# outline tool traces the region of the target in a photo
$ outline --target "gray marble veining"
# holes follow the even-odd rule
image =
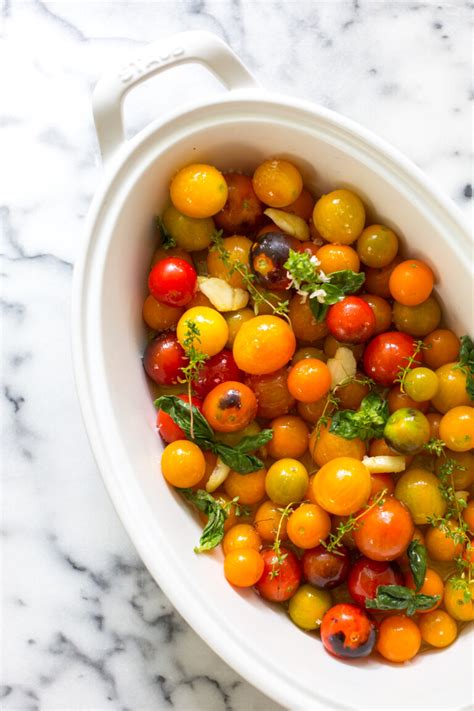
[[[90,111],[90,92],[100,72],[159,37],[185,29],[204,29],[216,32],[231,44],[263,85],[319,102],[359,121],[407,153],[470,217],[472,198],[470,140],[473,92],[470,47],[473,3],[460,0],[433,2],[218,0],[91,2],[2,1],[1,5],[2,87],[0,144],[2,371],[2,585],[3,602],[0,707],[9,711],[36,709],[117,709],[139,711],[174,708],[184,711],[275,711],[279,707],[247,684],[214,655],[173,609],[143,567],[118,520],[104,490],[86,440],[74,390],[69,339],[69,301],[72,267],[81,242],[84,217],[101,172]],[[190,96],[215,93],[217,84],[196,67],[177,70],[138,90],[127,103],[127,125],[131,133],[161,112]]]

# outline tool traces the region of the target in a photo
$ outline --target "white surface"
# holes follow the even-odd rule
[[[114,514],[91,459],[78,412],[71,378],[68,333],[70,267],[81,232],[83,215],[98,180],[89,104],[91,88],[102,68],[116,66],[120,58],[163,34],[183,29],[222,30],[262,84],[325,103],[371,127],[407,153],[468,212],[465,186],[469,181],[469,51],[468,4],[366,3],[257,3],[237,5],[222,2],[178,4],[159,3],[5,4],[4,32],[10,70],[5,82],[2,160],[10,170],[2,188],[4,228],[4,397],[5,448],[9,463],[4,468],[2,531],[4,535],[2,708],[152,709],[173,706],[179,709],[275,709],[275,705],[236,677],[183,623],[149,579]],[[135,128],[185,96],[196,96],[196,81],[209,96],[217,86],[200,70],[185,69],[140,90],[127,103]]]

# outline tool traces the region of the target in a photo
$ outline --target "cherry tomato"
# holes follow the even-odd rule
[[[271,373],[262,375],[252,375],[246,378],[246,383],[254,392],[256,396],[258,404],[258,417],[269,419],[284,415],[289,412],[295,403],[295,400],[289,391],[287,383],[288,377],[288,373],[286,369],[282,368]]]
[[[404,388],[407,395],[417,402],[422,402],[431,400],[435,395],[439,386],[439,381],[437,376],[434,371],[424,367],[418,367],[411,370],[407,375],[404,382]]]
[[[376,597],[377,589],[379,585],[403,585],[403,577],[394,565],[384,561],[375,561],[366,557],[361,557],[353,564],[348,577],[348,587],[351,595],[355,602],[364,607],[367,599],[372,599]]]
[[[387,496],[384,501],[368,509],[361,514],[354,532],[354,541],[364,556],[376,561],[389,561],[394,560],[406,550],[413,536],[414,526],[409,510],[405,505],[393,496]]]
[[[316,547],[305,551],[302,558],[303,574],[305,579],[313,585],[319,588],[328,589],[334,588],[342,584],[346,579],[348,575],[350,567],[350,560],[349,551],[343,546],[338,547],[336,551],[332,552],[327,550],[322,544]]]
[[[337,351],[340,347],[344,347],[349,349],[353,354],[357,362],[361,357],[364,350],[364,344],[355,344],[343,343],[337,340],[330,334],[325,338],[324,345],[324,352],[328,358],[334,357]]]
[[[376,268],[385,267],[393,261],[397,254],[398,250],[398,239],[394,232],[385,226],[379,224],[375,224],[365,228],[357,241],[357,251],[363,264],[369,267]]]
[[[186,305],[191,299],[195,290],[197,278],[196,270],[184,260],[176,257],[172,257],[159,261],[152,269],[149,275],[148,282],[149,291],[155,299],[161,303],[174,307],[178,307]]]
[[[323,361],[317,359],[309,358],[301,360],[294,365],[291,369],[288,376],[288,388],[293,397],[302,402],[314,402],[326,395],[329,390],[331,383],[331,374],[328,367]]]
[[[162,454],[161,461],[161,468],[163,476],[171,485],[181,488],[192,487],[200,481],[205,473],[206,465],[203,453],[197,445],[187,440],[177,440],[167,445]]]
[[[185,439],[185,435],[183,431],[173,420],[169,415],[160,409],[157,414],[156,425],[159,433],[165,442],[170,443],[180,439]],[[201,410],[202,400],[196,397],[192,397],[192,404]],[[178,395],[178,398],[186,402],[190,401],[187,394]]]
[[[428,554],[433,560],[442,561],[451,561],[461,556],[463,549],[462,543],[454,537],[454,531],[459,530],[459,524],[452,520],[447,520],[446,525],[431,527],[426,531],[425,538],[425,543]]]
[[[257,285],[275,291],[288,289],[290,285],[290,280],[287,270],[284,265],[288,259],[291,250],[297,251],[298,242],[294,237],[277,232],[268,232],[258,238],[253,244],[251,250],[250,262],[252,271]]]
[[[401,663],[410,660],[418,653],[421,643],[421,635],[418,627],[414,621],[404,615],[392,615],[382,620],[379,629],[379,635],[376,648],[379,653],[388,660],[392,662]]]
[[[436,648],[443,648],[448,646],[456,639],[458,631],[456,621],[443,610],[436,610],[423,615],[419,622],[419,627],[422,639],[426,643]]]
[[[467,525],[469,533],[474,537],[474,499],[466,503],[468,504],[463,511],[462,516],[464,521]]]
[[[366,447],[364,442],[360,438],[355,438],[350,440],[330,431],[331,421],[328,421],[327,425],[325,425],[315,428],[310,438],[309,449],[312,457],[316,464],[321,467],[338,457],[347,457],[352,459],[361,460],[366,452]]]
[[[322,466],[316,474],[313,484],[314,495],[319,505],[328,512],[338,515],[350,515],[362,507],[367,502],[371,488],[370,473],[366,466],[356,459],[348,457],[337,457]]]
[[[424,352],[424,358],[427,366],[433,369],[437,369],[446,364],[457,360],[459,354],[460,344],[460,340],[452,331],[445,329],[438,329],[433,331],[424,338],[424,344],[427,348]]]
[[[289,517],[287,527],[288,536],[292,543],[298,547],[305,549],[313,548],[318,545],[327,538],[331,529],[331,520],[328,514],[321,507],[316,504],[310,503],[302,503]]]
[[[430,401],[417,402],[410,397],[406,392],[401,392],[399,384],[395,384],[390,390],[388,394],[387,399],[390,414],[392,414],[396,411],[405,408],[420,410],[421,412],[426,413],[430,406]]]
[[[181,317],[177,326],[177,337],[182,346],[193,336],[193,331],[196,332],[192,341],[192,346],[198,351],[204,353],[210,357],[220,352],[226,344],[228,336],[228,329],[226,321],[220,313],[212,308],[201,306],[188,309]]]
[[[441,419],[441,415],[435,412],[426,414],[428,420],[430,425],[430,439],[439,439],[439,427]]]
[[[443,516],[446,509],[446,502],[443,498],[439,489],[440,482],[436,476],[429,471],[419,468],[412,468],[402,474],[396,485],[395,496],[407,506],[416,525],[420,525],[428,523],[431,516]]]
[[[368,384],[355,380],[337,388],[337,396],[339,400],[339,407],[342,409],[347,409],[358,410],[364,397],[369,393],[370,389]],[[364,377],[362,374],[356,373],[356,378],[360,377]]]
[[[474,580],[469,581],[453,576],[446,582],[443,602],[447,612],[455,619],[460,621],[467,622],[474,620]]]
[[[375,330],[376,321],[374,313],[371,307],[362,299],[356,296],[346,297],[329,308],[326,320],[329,331],[336,339],[343,343],[362,343],[368,340],[373,334]]]
[[[234,288],[245,288],[245,281],[244,277],[236,267],[240,265],[241,268],[248,269],[250,264],[250,252],[252,245],[251,240],[244,236],[236,235],[223,239],[222,246],[226,254],[226,258],[223,258],[215,246],[208,251],[206,260],[209,276],[219,278],[224,280]]]
[[[444,588],[443,580],[435,570],[427,568],[422,586],[417,592],[430,596],[439,596],[439,600],[428,610],[420,610],[418,614],[422,615],[426,614],[435,609],[441,604],[443,596]],[[408,571],[405,577],[405,586],[413,590],[416,590],[416,585],[411,571]]]
[[[294,553],[289,550],[282,547],[279,555],[272,549],[263,550],[262,555],[264,562],[264,569],[260,579],[256,584],[256,589],[262,597],[272,602],[282,602],[291,598],[299,586],[301,579],[301,569],[300,564]]]
[[[401,263],[402,259],[398,256],[386,266],[381,268],[372,268],[368,267],[365,269],[366,277],[364,287],[369,293],[386,299],[391,298],[391,295],[389,285],[390,276],[397,265]]]
[[[308,427],[302,419],[298,417],[290,415],[275,418],[270,424],[273,435],[267,446],[268,454],[275,459],[280,459],[285,457],[298,458],[304,454],[308,447],[309,433]]]
[[[296,341],[294,333],[286,321],[276,316],[258,316],[243,324],[237,334],[234,342],[233,353],[237,366],[247,373],[257,375],[271,373],[286,365],[293,355],[296,348]]]
[[[343,603],[330,608],[323,618],[321,626],[321,639],[326,650],[337,657],[346,658],[368,657],[374,647],[376,639],[375,625],[364,611],[359,607],[353,604]]]
[[[227,381],[236,381],[241,382],[243,379],[243,373],[239,369],[236,364],[231,350],[224,349],[205,362],[200,370],[197,378],[193,383],[193,389],[199,397],[204,397],[216,386]]]
[[[370,497],[374,496],[380,492],[385,490],[388,495],[394,493],[395,485],[393,479],[391,475],[387,473],[371,473],[371,488]]]
[[[366,302],[370,306],[374,313],[375,319],[374,335],[377,335],[386,331],[389,330],[392,320],[392,308],[387,300],[379,296],[371,294],[364,294],[359,297]]]
[[[288,610],[291,620],[299,627],[307,631],[318,629],[320,627],[324,614],[328,611],[332,604],[331,596],[329,592],[319,589],[307,584],[301,586],[296,592],[290,600]]]
[[[451,408],[443,417],[440,423],[440,436],[450,449],[457,452],[465,452],[470,450],[474,445],[474,407],[462,406]]]
[[[395,327],[400,331],[416,337],[423,337],[438,327],[442,316],[440,305],[433,295],[417,306],[407,306],[394,302],[392,316]]]
[[[326,398],[322,398],[317,401],[312,403],[308,403],[298,402],[297,407],[298,414],[307,422],[311,424],[317,424],[317,423],[322,415],[326,404]],[[312,449],[314,449],[314,445]]]
[[[247,549],[251,548],[256,550],[260,550],[262,543],[261,539],[254,526],[247,524],[237,524],[228,530],[223,539],[222,544],[225,556],[227,555],[232,551],[240,549]]]
[[[283,516],[281,508],[277,505],[270,501],[265,501],[259,507],[255,515],[254,524],[257,532],[263,541],[268,542],[274,542],[278,533],[281,541],[287,540],[287,517]]]
[[[251,178],[241,174],[232,172],[222,174],[227,184],[228,193],[227,200],[223,208],[214,217],[214,221],[218,229],[222,229],[231,234],[246,234],[254,232],[258,228],[263,218],[263,209],[260,201],[254,191]]]
[[[144,322],[153,330],[157,331],[175,328],[178,321],[183,312],[183,308],[179,307],[174,307],[163,304],[158,301],[150,294],[145,300],[142,313]]]
[[[390,415],[384,427],[384,436],[390,446],[402,454],[415,454],[421,451],[428,442],[430,437],[430,428],[428,420],[420,410],[408,408],[401,408]]]
[[[198,219],[182,214],[171,204],[163,214],[162,218],[164,226],[171,235],[177,246],[188,251],[198,251],[208,248],[211,243],[215,229],[214,220],[210,217]]]
[[[172,179],[170,187],[170,193],[172,204],[183,214],[195,218],[204,218],[213,216],[221,210],[226,203],[228,191],[226,182],[223,176],[215,167],[204,164],[191,164],[181,169]]]
[[[266,476],[265,485],[267,494],[274,503],[281,506],[285,506],[293,502],[297,502],[302,500],[307,489],[309,479],[307,471],[303,464],[298,460],[290,458],[285,458],[277,461],[269,468]]]
[[[251,587],[260,579],[264,569],[264,561],[260,553],[252,548],[247,549],[239,548],[228,553],[224,560],[224,574],[229,583],[237,587]]]
[[[228,312],[224,314],[224,317],[228,326],[228,339],[226,345],[228,348],[232,348],[236,335],[243,323],[252,319],[255,315],[253,311],[249,308],[245,308],[232,312]]]
[[[395,331],[391,331],[377,335],[370,341],[366,347],[364,354],[364,367],[365,373],[379,384],[386,386],[391,386],[396,378],[400,370],[408,365],[408,359],[414,355],[416,348],[416,341],[409,335]],[[417,356],[411,367],[415,367],[422,363],[422,356],[420,352]]]
[[[309,300],[304,300],[301,295],[296,294],[290,299],[289,310],[289,316],[293,331],[297,339],[309,343],[313,343],[320,340],[326,336],[328,331],[325,321],[317,321],[312,312]]]
[[[150,271],[158,262],[168,258],[175,257],[185,260],[189,265],[194,266],[192,258],[188,251],[180,247],[176,247],[166,248],[159,246],[153,254],[152,259],[150,265]]]
[[[359,272],[360,266],[360,261],[357,252],[350,246],[342,244],[325,244],[316,251],[316,256],[320,263],[320,269],[326,274],[330,274],[337,271],[346,270],[350,270],[355,272]]]
[[[355,193],[345,189],[339,189],[322,196],[316,203],[313,213],[313,221],[317,230],[326,241],[345,245],[353,243],[359,236],[364,228],[365,218],[365,211],[363,203]]]
[[[314,200],[310,192],[304,187],[298,198],[293,202],[282,208],[284,212],[297,215],[307,222],[311,217],[314,206]]]
[[[467,377],[465,372],[459,368],[457,363],[451,362],[442,366],[435,371],[438,378],[438,389],[435,395],[432,399],[433,406],[444,415],[449,410],[455,407],[472,404],[466,389],[466,385]]]
[[[255,395],[249,387],[242,383],[235,381],[229,381],[219,384],[209,392],[203,403],[202,410],[205,417],[212,428],[219,432],[234,432],[243,429],[255,418],[257,411],[257,403]]]
[[[260,200],[271,207],[279,208],[287,206],[293,203],[298,198],[302,191],[303,187],[303,181],[301,175],[295,166],[288,161],[279,159],[267,160],[257,167],[252,180],[254,190]]]
[[[146,373],[153,381],[160,385],[176,385],[182,376],[181,369],[187,365],[188,360],[183,349],[175,335],[170,333],[164,333],[149,342],[145,351],[143,362]]]
[[[425,263],[415,259],[411,259],[402,262],[395,267],[390,277],[389,284],[390,292],[393,298],[401,304],[408,306],[415,306],[425,301],[430,295],[433,288],[434,278],[433,272]]]
[[[238,497],[239,504],[250,505],[260,502],[265,496],[265,487],[266,469],[261,469],[245,474],[243,474],[233,471],[229,473],[224,483],[224,489],[227,495],[232,499]]]

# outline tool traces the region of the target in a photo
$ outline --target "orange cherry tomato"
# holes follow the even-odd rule
[[[393,494],[395,489],[395,485],[393,479],[391,475],[387,473],[371,473],[371,488],[370,497],[374,496],[380,492],[385,490],[387,494]]]
[[[389,281],[392,273],[396,267],[398,265],[403,261],[398,255],[396,258],[386,266],[381,268],[373,268],[367,267],[365,270],[366,277],[364,286],[367,292],[386,299],[391,298],[391,294],[389,286]]]
[[[424,262],[414,259],[402,261],[393,271],[389,280],[389,287],[392,297],[398,302],[406,306],[416,306],[427,300],[430,295],[433,288],[434,280],[434,276],[432,270]]]
[[[309,300],[303,300],[302,296],[296,294],[290,299],[289,310],[289,316],[292,328],[296,338],[307,343],[314,343],[320,340],[326,336],[328,332],[327,326],[325,321],[317,321],[312,313]]]
[[[427,610],[420,610],[418,614],[425,614],[437,608],[441,603],[443,598],[444,588],[443,580],[435,570],[427,568],[424,581],[422,587],[417,592],[424,595],[433,596],[438,595],[439,599],[432,607]],[[408,571],[405,577],[405,586],[413,590],[416,590],[415,582],[411,571]]]
[[[458,526],[455,521],[447,521],[447,525],[449,530],[445,530],[444,526],[429,527],[425,534],[425,544],[429,555],[433,560],[442,561],[451,561],[460,556],[464,547],[461,542],[455,540],[452,536],[453,531],[457,530]]]
[[[222,544],[225,556],[226,555],[235,550],[242,549],[242,548],[247,549],[251,548],[256,550],[260,550],[262,543],[260,536],[252,525],[248,524],[237,524],[228,530],[223,539]]]
[[[307,422],[316,425],[322,415],[326,404],[326,398],[324,397],[317,401],[312,403],[308,403],[298,402],[297,407],[298,414]]]
[[[339,400],[339,409],[347,409],[358,410],[364,397],[368,394],[370,389],[368,385],[362,382],[354,381],[337,388],[337,397]],[[358,376],[356,373],[356,379]]]
[[[469,533],[474,537],[474,498],[468,502],[466,507],[463,511],[462,515],[464,520],[468,527]]]
[[[268,442],[267,447],[268,454],[275,459],[279,459],[287,457],[294,458],[299,458],[304,454],[308,446],[309,435],[309,431],[307,426],[301,418],[290,415],[286,415],[277,418],[272,421],[270,425],[273,435],[272,439]]]
[[[421,634],[419,629],[415,622],[404,615],[394,615],[385,618],[380,625],[378,639],[376,646],[377,651],[388,660],[392,662],[401,663],[412,659],[419,651],[421,644]]]
[[[280,208],[288,206],[295,202],[301,193],[303,188],[303,181],[300,173],[296,167],[288,161],[279,159],[271,159],[265,161],[257,167],[252,180],[254,191],[260,200],[271,207]]]
[[[321,467],[335,458],[343,456],[361,460],[366,452],[366,445],[361,439],[355,438],[350,440],[330,431],[331,421],[329,421],[326,426],[316,427],[310,438],[309,449],[312,457],[316,464]]]
[[[442,416],[438,413],[427,413],[426,416],[428,420],[430,427],[430,439],[439,439],[440,435],[439,434],[439,428]]]
[[[417,409],[424,413],[426,413],[430,406],[430,402],[428,401],[417,402],[411,398],[404,392],[400,391],[400,386],[396,383],[390,390],[388,394],[387,399],[390,414],[402,408],[406,408]]]
[[[438,329],[433,331],[423,339],[424,344],[426,348],[423,352],[425,364],[430,368],[436,369],[446,364],[457,360],[459,354],[460,344],[459,338],[451,331],[447,329]]]
[[[291,328],[284,319],[274,316],[257,316],[243,324],[235,337],[233,349],[234,358],[239,368],[247,373],[256,375],[272,373],[287,364],[292,357],[296,349],[296,338]]]
[[[167,445],[162,454],[161,461],[161,468],[164,478],[172,485],[181,488],[191,487],[201,480],[205,473],[206,465],[203,453],[197,445],[187,440],[177,440]]]
[[[295,201],[284,207],[281,209],[285,212],[297,215],[307,222],[310,220],[314,206],[314,199],[309,191],[305,188],[303,188],[299,196]]]
[[[265,485],[266,469],[261,469],[247,474],[243,474],[233,471],[229,473],[224,483],[224,489],[227,495],[232,499],[238,497],[239,504],[248,505],[254,504],[259,502],[265,497]]]
[[[384,501],[368,509],[360,516],[359,523],[354,532],[354,539],[358,548],[366,557],[379,561],[387,561],[396,559],[406,550],[413,536],[414,526],[411,516],[405,505],[393,496],[387,496]]]
[[[224,573],[227,580],[233,585],[237,587],[250,587],[257,583],[262,575],[264,568],[264,561],[259,552],[252,548],[247,549],[240,549],[234,550],[227,554],[224,560]]]
[[[329,390],[331,383],[331,374],[328,367],[323,361],[317,359],[309,358],[300,361],[293,366],[290,371],[288,377],[288,389],[295,399],[304,402],[314,402],[326,395]]]
[[[374,313],[375,319],[375,326],[374,335],[390,330],[390,326],[392,321],[392,308],[389,302],[380,296],[372,294],[364,294],[359,297],[370,305]]]
[[[360,261],[359,256],[353,248],[347,245],[342,244],[325,244],[316,251],[316,256],[320,263],[320,268],[324,273],[329,274],[337,271],[346,270],[350,270],[358,273],[360,269]]]
[[[457,625],[455,620],[443,610],[437,610],[426,614],[419,620],[419,625],[421,636],[424,642],[436,648],[443,648],[450,645],[457,638]]]
[[[185,308],[169,306],[158,301],[150,294],[145,300],[142,313],[144,322],[153,330],[157,331],[175,328]]]
[[[243,429],[254,419],[257,413],[257,400],[252,390],[244,384],[236,381],[229,381],[219,384],[209,392],[203,403],[202,412],[212,428],[219,432],[234,432]]]
[[[263,211],[262,206],[253,189],[251,178],[242,174],[233,172],[224,173],[224,178],[226,182],[228,190],[228,197],[226,203],[220,212],[215,215],[214,220],[217,228],[222,229],[231,234],[246,234],[255,230],[261,222],[263,217]]]
[[[235,270],[235,264],[241,264],[248,270],[250,262],[250,251],[252,244],[251,240],[244,236],[235,235],[222,240],[222,245],[227,254],[225,262],[215,247],[210,248],[207,255],[207,265],[209,276],[219,278],[224,280],[235,288],[245,288],[245,283],[243,275]]]
[[[256,531],[264,542],[274,542],[278,533],[280,540],[284,541],[288,538],[287,529],[287,518],[282,513],[281,507],[270,501],[265,501],[260,506],[256,512],[254,522]]]
[[[310,503],[303,503],[289,516],[287,527],[288,536],[291,542],[298,547],[305,549],[313,548],[318,545],[327,538],[331,529],[331,520],[327,512],[318,505]]]
[[[474,445],[474,407],[463,406],[459,406],[451,409],[445,414],[441,420],[439,429],[441,438],[451,450],[458,452],[465,452],[470,450]]]
[[[210,217],[220,211],[226,203],[228,192],[226,181],[223,176],[215,167],[204,164],[191,164],[181,169],[171,181],[170,190],[171,201],[178,211],[189,217],[200,218]]]
[[[363,506],[369,498],[371,486],[370,473],[366,466],[356,459],[349,457],[336,457],[318,470],[313,481],[314,496],[321,507],[330,513],[342,516],[352,514]]]

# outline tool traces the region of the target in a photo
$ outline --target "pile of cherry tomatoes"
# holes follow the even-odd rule
[[[315,199],[305,186],[298,168],[287,160],[271,159],[258,166],[252,177],[202,164],[187,165],[172,178],[169,204],[159,221],[161,241],[152,259],[143,317],[151,333],[143,362],[156,396],[170,394],[189,404],[190,428],[160,408],[156,426],[166,445],[161,460],[162,474],[171,485],[201,498],[200,516],[205,526],[214,502],[223,513],[221,534],[214,514],[212,546],[222,540],[225,577],[236,587],[253,587],[262,598],[283,605],[294,623],[307,632],[318,630],[325,648],[337,657],[359,657],[375,651],[391,662],[408,662],[425,645],[441,649],[456,640],[459,624],[474,619],[473,549],[474,519],[474,427],[472,349],[467,358],[457,335],[443,325],[441,306],[433,291],[434,273],[424,261],[401,257],[397,233],[382,224],[367,224],[363,201],[352,190],[338,189]],[[192,411],[204,417],[215,441],[237,448],[244,438],[255,438],[258,467],[229,466],[193,432]],[[315,273],[303,277],[290,266],[303,254],[308,258],[301,264]],[[329,284],[344,291],[328,302]],[[347,280],[360,279],[361,286],[348,292]]]

